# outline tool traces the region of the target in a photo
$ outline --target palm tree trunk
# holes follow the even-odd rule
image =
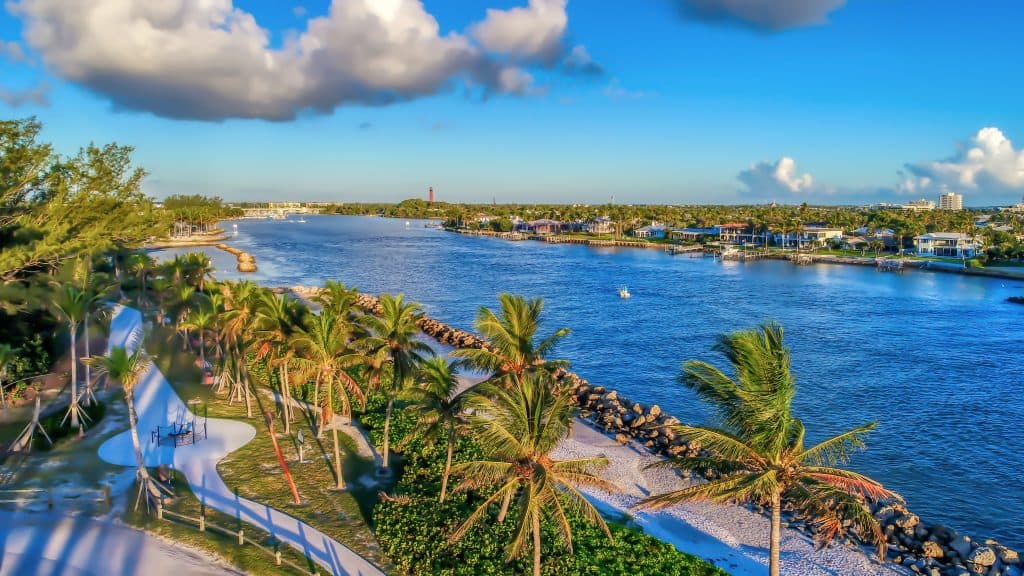
[[[447,486],[451,469],[452,460],[455,436],[454,433],[454,423],[451,423],[449,429],[446,461],[442,479],[442,483],[440,495],[440,503],[443,503],[445,499]]]
[[[531,514],[532,518],[533,544],[533,559],[534,563],[533,570],[533,576],[541,576],[541,538],[539,514],[536,510]]]
[[[201,327],[199,330],[199,336],[200,344],[199,342],[201,365],[202,363],[202,369],[205,373],[206,366],[205,353],[205,348],[204,331]]]
[[[769,576],[779,576],[780,570],[781,521],[781,493],[777,488],[772,495],[772,508],[770,538],[770,561]]]
[[[86,401],[86,405],[92,405],[93,401],[91,371],[91,365],[87,362],[84,367],[85,371]],[[90,357],[90,353],[89,318],[87,313],[84,324],[85,354],[86,358]]]
[[[390,424],[394,400],[394,393],[392,390],[389,395],[384,428],[384,438],[382,471],[387,471],[389,466],[389,450],[390,440],[389,436]]]
[[[514,491],[511,490],[505,494],[503,498],[501,508],[497,519],[498,523],[503,523],[507,515],[511,501]]]
[[[72,322],[70,331],[71,351],[70,357],[71,363],[71,384],[70,395],[71,395],[69,408],[71,428],[81,431],[78,410],[77,387],[77,341],[76,337],[77,325]]]
[[[148,499],[150,495],[150,478],[147,470],[145,466],[137,429],[137,417],[134,405],[133,394],[133,389],[124,389],[125,397],[128,408],[130,432],[137,463],[137,480],[140,484],[140,490],[145,493]],[[138,505],[136,501],[136,510]]]
[[[337,428],[333,407],[333,396],[332,391],[333,387],[329,381],[327,385],[329,410],[327,411],[331,416],[331,424],[334,454],[334,461],[336,480],[336,490],[345,490],[345,483],[343,478]]]
[[[282,376],[281,385],[284,411],[283,409],[284,431],[285,435],[290,434],[291,409],[290,396],[290,391],[287,362],[285,362],[282,367]]]

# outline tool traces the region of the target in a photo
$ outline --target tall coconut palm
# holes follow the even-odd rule
[[[387,357],[392,369],[392,380],[386,384],[382,381],[378,382],[378,387],[384,387],[388,397],[388,401],[385,416],[382,473],[389,470],[390,424],[396,394],[409,386],[423,361],[425,355],[432,355],[433,351],[428,345],[416,338],[419,331],[418,322],[422,315],[422,308],[417,304],[405,301],[402,293],[396,296],[385,294],[380,297],[381,312],[380,316],[366,315],[364,322],[369,334],[358,342],[357,347],[371,358]]]
[[[160,494],[159,490],[149,475],[145,465],[137,428],[137,417],[134,400],[134,391],[136,386],[151,366],[151,359],[139,345],[131,354],[123,347],[113,347],[109,355],[90,358],[89,362],[96,368],[98,374],[103,375],[121,385],[128,410],[130,434],[137,462],[137,479],[140,485],[140,495],[145,494],[153,498],[159,498]]]
[[[199,342],[199,354],[202,365],[205,370],[206,362],[206,335],[214,328],[216,321],[216,316],[212,305],[206,302],[201,302],[189,310],[181,324],[181,329],[189,333],[194,333],[198,336]]]
[[[439,500],[442,504],[446,498],[448,483],[451,471],[453,453],[458,431],[465,425],[465,403],[472,389],[459,392],[459,383],[457,370],[443,357],[436,356],[426,359],[421,367],[417,386],[410,387],[406,392],[406,397],[413,402],[412,409],[417,417],[418,424],[409,436],[418,436],[433,441],[443,438],[447,446],[447,452]]]
[[[84,351],[86,357],[91,357],[90,328],[97,315],[103,308],[103,302],[114,290],[117,284],[110,282],[108,275],[98,273],[92,268],[91,261],[87,261],[80,271],[78,275],[81,286],[86,296],[86,309],[83,321]],[[86,362],[85,367],[85,390],[84,397],[87,405],[96,401],[93,392],[91,366]]]
[[[88,313],[89,299],[87,292],[80,289],[72,282],[54,282],[52,292],[49,298],[49,304],[56,317],[68,326],[70,339],[70,367],[71,371],[70,390],[70,402],[68,413],[71,428],[78,430],[79,434],[83,433],[80,420],[80,410],[78,394],[78,377],[77,336],[79,328]]]
[[[141,307],[146,298],[147,282],[148,277],[154,272],[155,266],[154,260],[145,252],[139,251],[131,255],[128,259],[127,263],[129,271],[134,274],[139,283],[139,291],[137,300],[137,304]]]
[[[646,499],[639,506],[643,508],[660,508],[688,501],[753,502],[768,505],[771,509],[769,574],[778,576],[780,568],[781,502],[785,500],[814,520],[819,528],[818,535],[824,545],[850,525],[864,538],[878,546],[880,556],[885,552],[885,536],[868,507],[868,501],[896,499],[900,498],[869,477],[837,467],[847,460],[852,451],[864,447],[863,436],[876,426],[872,423],[850,430],[808,448],[804,446],[805,429],[801,421],[792,414],[791,403],[797,389],[795,379],[790,370],[790,354],[783,341],[783,329],[778,324],[766,324],[757,329],[722,336],[716,347],[730,362],[736,375],[735,380],[708,363],[693,360],[684,364],[681,382],[714,407],[721,419],[721,427],[709,427],[677,425],[672,428],[680,438],[699,442],[710,455],[693,458],[681,457],[660,464],[690,470],[712,472],[714,480]]]
[[[223,342],[224,357],[222,381],[230,381],[232,388],[229,394],[232,401],[239,396],[244,397],[248,418],[252,417],[248,376],[245,358],[251,340],[260,289],[252,282],[243,281],[232,283],[222,283],[221,288],[226,310],[220,319],[220,336]]]
[[[185,274],[187,281],[201,292],[205,291],[205,286],[206,280],[212,276],[214,269],[211,258],[205,254],[197,252],[193,252],[186,255],[184,259],[186,268]]]
[[[18,356],[19,350],[7,344],[0,344],[0,407],[7,408],[7,397],[4,390],[4,386],[7,385],[7,381],[9,376],[9,369]]]
[[[336,489],[341,490],[346,487],[342,474],[340,448],[334,415],[335,395],[336,391],[344,415],[351,417],[351,407],[353,398],[365,405],[365,394],[356,381],[345,371],[352,366],[358,357],[351,355],[349,349],[350,327],[333,315],[321,314],[311,318],[307,328],[295,337],[296,346],[302,351],[303,356],[295,361],[304,368],[305,374],[314,374],[317,387],[323,386],[326,393],[321,407],[325,423],[330,421],[333,440]]]
[[[490,459],[456,465],[452,472],[464,478],[454,489],[461,491],[487,486],[499,487],[454,532],[450,539],[458,540],[474,525],[486,517],[491,506],[507,494],[519,495],[514,510],[516,527],[513,540],[505,547],[508,560],[520,557],[527,548],[527,542],[532,536],[533,574],[539,576],[541,565],[541,517],[552,517],[563,542],[572,552],[572,533],[567,513],[579,515],[601,528],[610,540],[611,533],[597,510],[578,490],[577,486],[587,486],[615,492],[615,487],[591,472],[608,465],[607,459],[601,457],[556,461],[549,454],[570,431],[574,412],[569,392],[552,386],[546,373],[531,373],[507,387],[484,383],[480,394],[475,394],[469,403],[475,412],[470,418],[479,444]],[[505,519],[499,513],[499,522]]]
[[[453,352],[453,356],[464,360],[465,365],[491,373],[493,378],[504,382],[509,387],[513,380],[521,378],[527,371],[540,370],[550,371],[567,363],[563,361],[545,359],[557,343],[571,331],[567,328],[560,328],[537,344],[536,339],[540,328],[543,299],[525,299],[521,296],[501,293],[499,300],[501,308],[500,316],[484,306],[480,308],[474,325],[476,330],[488,341],[489,347],[481,349],[460,349]]]
[[[256,359],[266,358],[271,369],[278,370],[284,430],[286,434],[290,434],[291,412],[291,392],[289,378],[289,362],[294,358],[294,350],[291,343],[293,337],[301,327],[302,320],[306,309],[297,300],[278,296],[268,291],[261,293],[254,320],[254,343],[256,347]]]

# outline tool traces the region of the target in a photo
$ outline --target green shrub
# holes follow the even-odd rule
[[[40,424],[53,442],[55,446],[64,438],[77,434],[77,430],[72,430],[69,417],[67,421],[64,420],[67,410],[63,409],[40,420]],[[80,408],[85,417],[82,422],[90,428],[95,427],[105,415],[106,405],[98,401],[89,405],[80,404]],[[33,449],[47,450],[51,447],[42,436],[37,434],[33,440]]]
[[[402,474],[394,490],[395,499],[379,502],[373,510],[376,534],[382,550],[398,568],[410,574],[452,576],[529,574],[532,570],[532,558],[528,556],[506,563],[505,546],[514,538],[512,521],[496,523],[496,506],[490,517],[469,531],[457,542],[449,542],[449,536],[489,494],[485,491],[452,492],[444,504],[438,502],[446,448],[443,442],[429,443],[416,437],[406,445],[403,455],[406,461]],[[610,542],[601,530],[574,516],[571,520],[574,553],[569,553],[561,541],[554,523],[546,518],[542,526],[543,574],[551,576],[567,576],[579,574],[621,575],[718,576],[725,572],[693,556],[679,552],[672,545],[621,524],[609,523],[614,539]],[[482,451],[469,437],[459,437],[453,459],[455,463],[481,459]],[[382,426],[385,398],[373,397],[361,419]],[[392,421],[415,426],[410,411],[396,410]],[[458,479],[452,478],[448,486],[454,486]]]

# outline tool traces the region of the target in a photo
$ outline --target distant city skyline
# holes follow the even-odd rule
[[[964,206],[1016,205],[1024,194],[1024,79],[1012,72],[1024,53],[1016,34],[1024,6],[1010,0],[965,5],[951,0],[912,0],[896,3],[832,0],[640,0],[359,0],[160,2],[115,0],[69,3],[58,0],[11,0],[0,11],[0,119],[36,116],[45,123],[44,136],[65,154],[93,141],[135,145],[135,161],[150,172],[144,189],[157,198],[176,193],[218,195],[229,201],[392,201],[426,197],[431,186],[440,201],[498,203],[649,203],[903,204],[922,198],[935,202],[944,190],[963,195]]]

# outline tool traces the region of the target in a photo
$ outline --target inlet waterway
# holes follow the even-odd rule
[[[712,416],[677,380],[682,362],[692,358],[724,363],[711,349],[718,335],[774,319],[784,325],[799,389],[793,408],[807,426],[809,442],[875,420],[879,428],[868,438],[869,449],[856,455],[850,466],[875,478],[905,496],[910,509],[931,523],[942,523],[977,538],[994,538],[1013,548],[1024,549],[1024,336],[1024,306],[1006,303],[1007,296],[1024,294],[1024,282],[917,271],[899,274],[858,266],[826,265],[797,266],[781,261],[722,262],[639,249],[609,249],[468,237],[423,227],[423,222],[363,217],[307,216],[305,222],[247,220],[237,222],[238,232],[228,243],[255,255],[260,271],[245,276],[267,286],[316,285],[333,278],[368,293],[401,292],[422,304],[429,315],[459,328],[471,329],[479,306],[496,306],[498,293],[511,292],[545,299],[545,333],[565,325],[573,330],[555,354],[570,360],[575,371],[593,383],[613,387],[629,398],[658,405],[685,422],[704,423]],[[236,278],[234,257],[209,247],[220,278]],[[632,299],[619,299],[617,288],[628,285]]]

